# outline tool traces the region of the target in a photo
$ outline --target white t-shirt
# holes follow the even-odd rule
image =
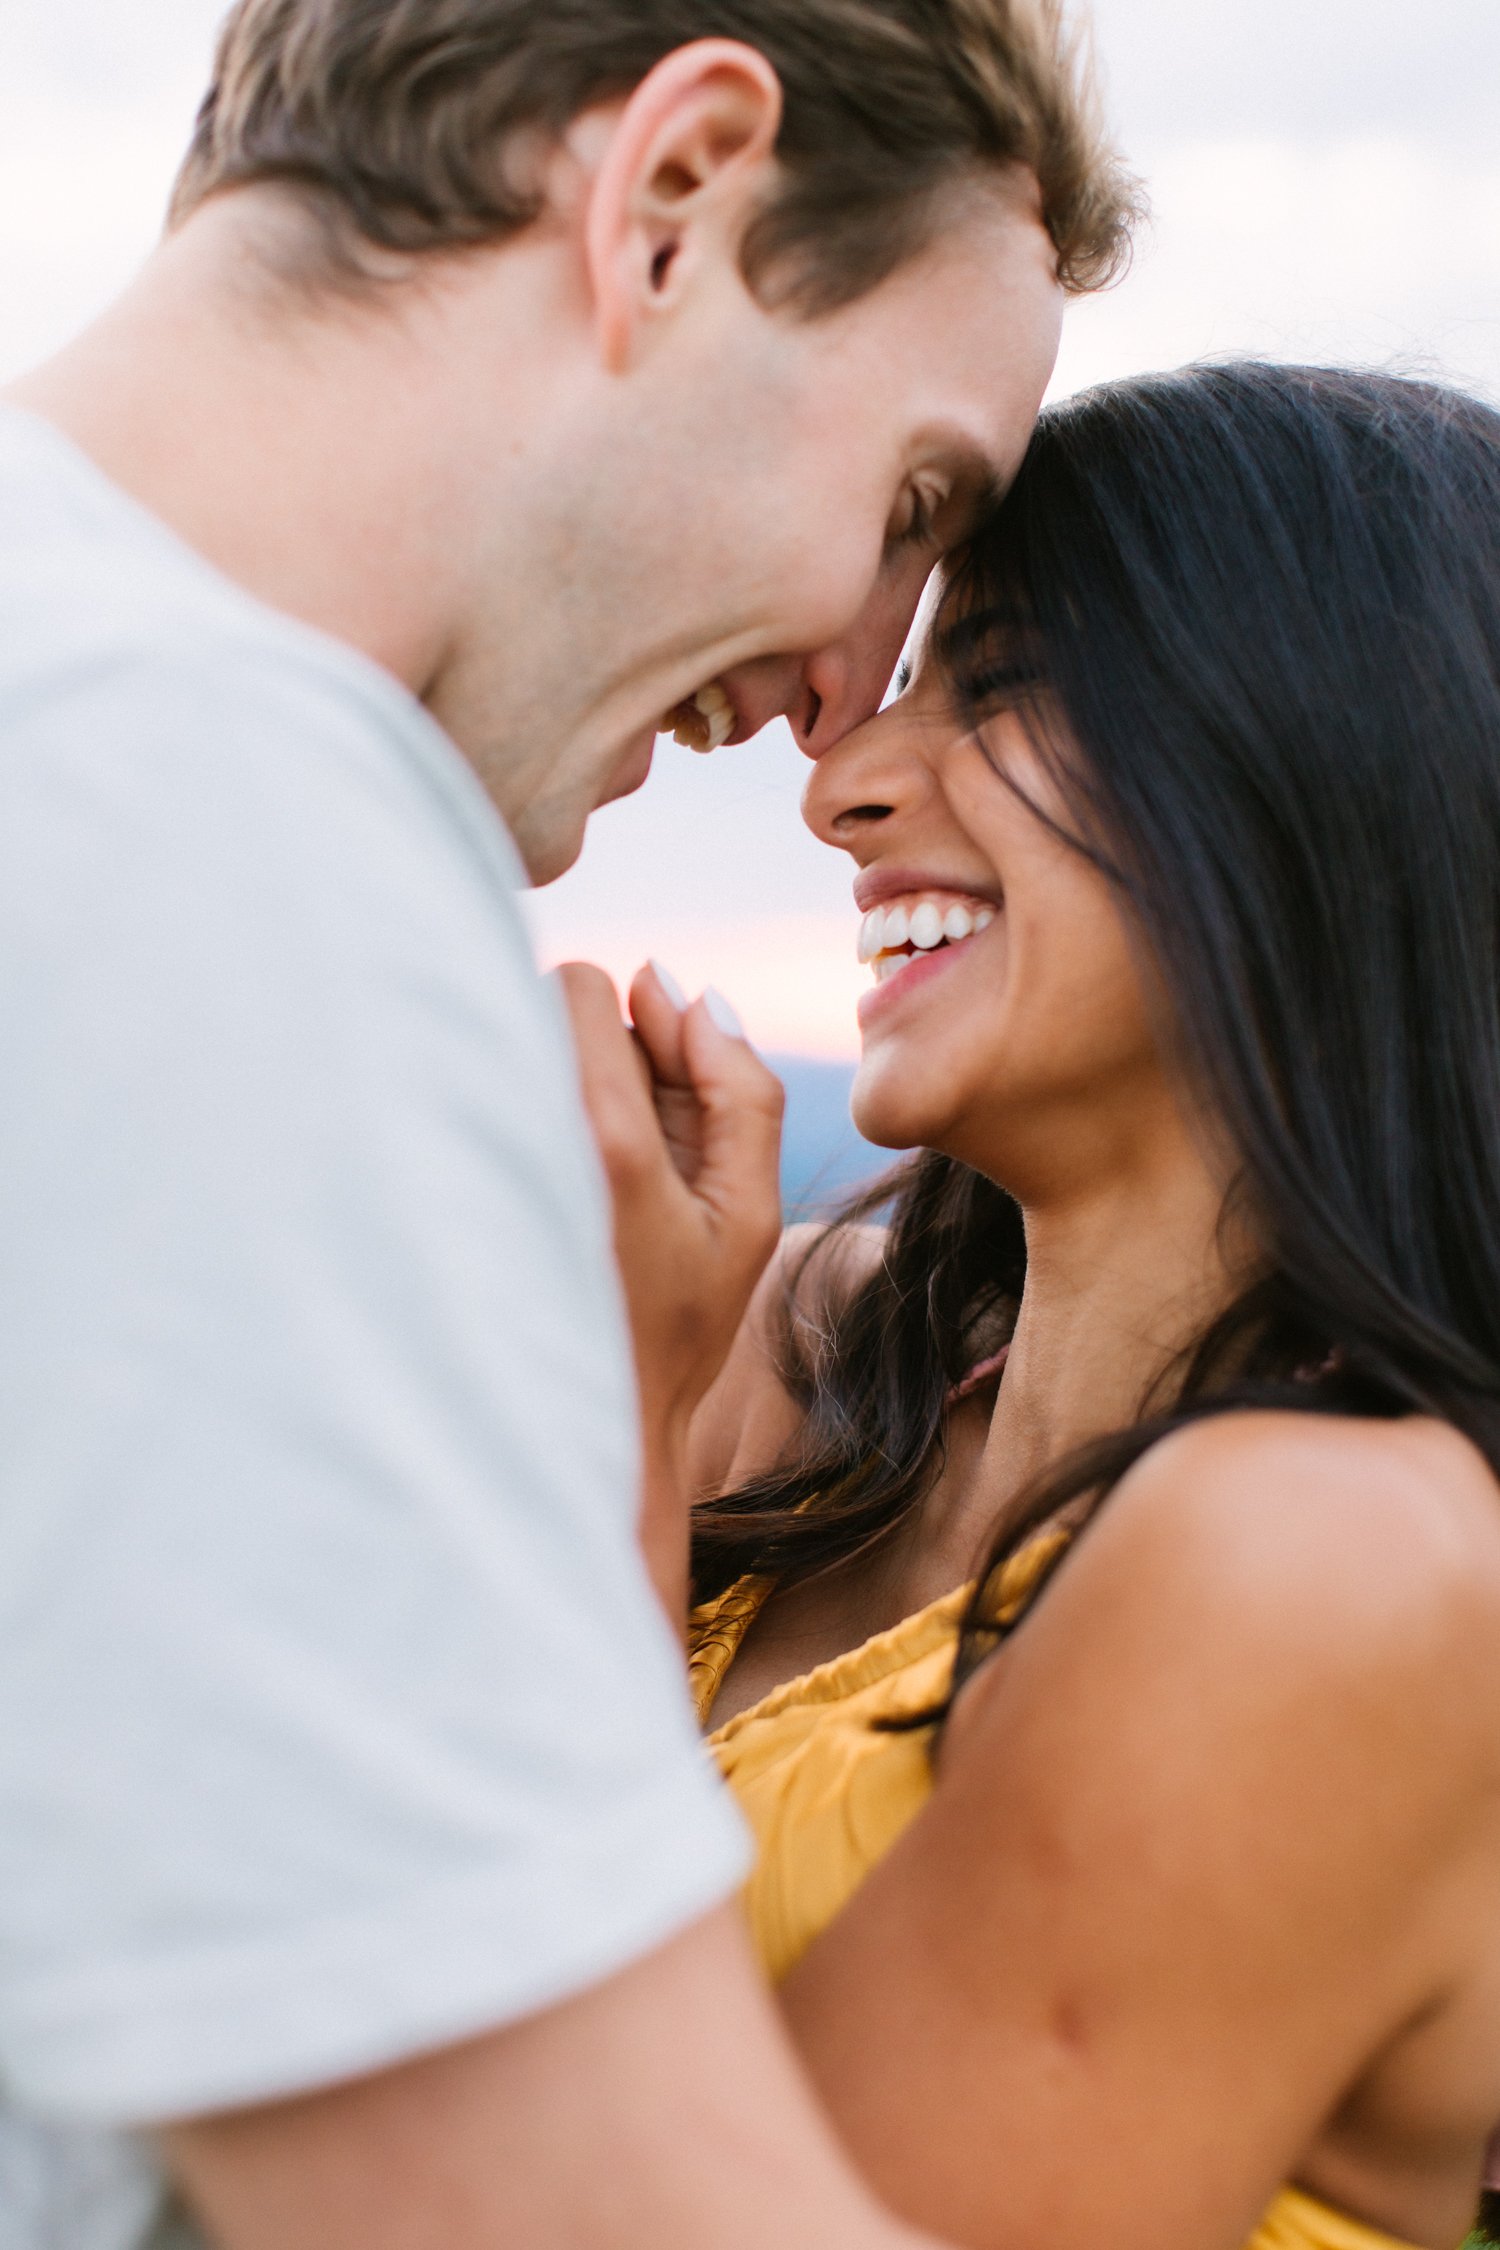
[[[603,1201],[558,1005],[536,975],[516,908],[521,869],[501,824],[446,736],[375,666],[245,598],[34,419],[0,410],[0,2244],[14,2250],[124,2250],[147,2235],[160,2190],[131,2128],[331,2083],[518,2017],[613,1972],[728,1894],[743,1871],[744,1838],[698,1747],[677,1652],[636,1559],[633,1390]]]

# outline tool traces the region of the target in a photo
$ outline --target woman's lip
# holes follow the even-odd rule
[[[984,901],[998,908],[1003,905],[1003,894],[995,881],[975,882],[966,877],[955,877],[907,867],[880,867],[866,870],[857,877],[854,886],[854,901],[857,909],[863,914],[893,898],[923,893],[942,893]]]
[[[979,939],[973,938],[959,944],[913,954],[901,969],[862,994],[857,1007],[857,1018],[863,1030],[881,1018],[890,1007],[898,1005],[903,997],[916,991],[934,976],[959,959]]]

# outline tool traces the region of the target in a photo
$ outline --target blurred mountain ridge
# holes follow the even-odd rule
[[[788,1089],[783,1144],[782,1181],[784,1206],[789,1220],[825,1216],[852,1192],[874,1178],[896,1161],[891,1152],[876,1148],[858,1135],[849,1113],[850,1092],[855,1074],[854,1065],[773,1053],[765,1059]]]

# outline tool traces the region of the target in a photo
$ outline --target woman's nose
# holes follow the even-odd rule
[[[931,773],[914,745],[910,717],[899,703],[871,717],[817,757],[803,796],[803,818],[816,837],[832,847],[853,850],[876,828],[885,828],[915,810],[931,785]]]

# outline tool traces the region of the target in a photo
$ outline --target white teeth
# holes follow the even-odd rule
[[[909,940],[918,951],[934,950],[942,943],[944,935],[944,920],[941,910],[931,900],[922,900],[909,915]]]
[[[722,747],[736,727],[737,716],[732,703],[721,686],[715,682],[699,690],[693,701],[707,723],[709,738],[707,748],[710,752]]]
[[[723,746],[738,724],[737,714],[726,692],[718,682],[711,682],[667,715],[660,731],[671,732],[678,744],[707,755]]]
[[[901,971],[906,965],[905,960],[892,954],[883,954],[874,962],[874,972],[877,983],[883,983]]]
[[[880,981],[902,964],[898,961],[886,964],[881,956],[898,954],[909,944],[919,952],[933,951],[946,942],[955,946],[992,926],[998,910],[985,904],[954,899],[945,905],[942,893],[871,909],[861,921],[857,948],[860,964],[874,964]]]

